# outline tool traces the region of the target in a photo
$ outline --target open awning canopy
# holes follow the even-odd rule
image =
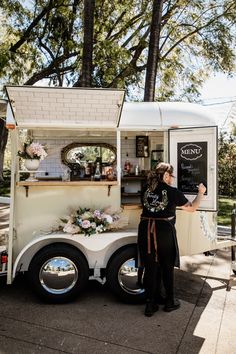
[[[8,110],[8,119],[12,122],[14,119],[16,124],[19,128],[87,128],[116,128],[119,123],[125,92],[124,90],[112,89],[76,88],[49,87],[27,86],[6,86],[6,90],[10,106],[10,110]]]
[[[206,108],[197,104],[178,102],[127,102],[123,104],[125,91],[116,89],[44,87],[32,86],[6,86],[9,103],[7,111],[7,125],[16,124],[19,128],[34,129],[40,128],[65,129],[113,129],[145,131],[152,130],[165,130],[170,128],[174,128],[216,125],[215,115]]]

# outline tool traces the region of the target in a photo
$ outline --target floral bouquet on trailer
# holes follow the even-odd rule
[[[37,142],[34,142],[31,140],[24,142],[22,149],[18,151],[18,156],[19,156],[24,159],[34,159],[43,160],[47,155],[46,149],[44,146]]]
[[[127,225],[128,221],[126,217],[121,217],[119,213],[112,213],[110,208],[102,210],[96,209],[92,210],[87,208],[80,208],[69,216],[63,219],[59,219],[62,221],[61,229],[62,228],[64,232],[72,234],[83,234],[86,236],[91,236],[92,234],[101,233],[113,229],[118,229],[123,227]]]

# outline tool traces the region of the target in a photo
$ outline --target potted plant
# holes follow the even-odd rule
[[[41,159],[42,161],[47,155],[46,148],[41,144],[37,142],[32,142],[34,141],[30,140],[24,143],[22,147],[18,152],[18,156],[20,156],[23,160],[24,158],[24,164],[26,168],[29,172],[33,172],[37,171]],[[33,176],[31,176],[28,180],[33,181],[31,180],[35,180]]]

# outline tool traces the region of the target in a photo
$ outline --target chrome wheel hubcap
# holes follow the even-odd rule
[[[42,286],[47,292],[54,294],[64,294],[70,291],[74,286],[77,281],[78,277],[78,270],[75,264],[69,259],[65,257],[59,256],[51,258],[44,263],[40,270],[39,275],[39,279]]]
[[[138,270],[135,266],[135,261],[133,257],[122,264],[119,270],[118,275],[118,281],[122,289],[126,292],[133,295],[138,295],[143,293],[145,291],[137,284],[138,278]]]

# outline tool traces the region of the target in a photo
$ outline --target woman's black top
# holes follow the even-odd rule
[[[150,191],[147,187],[144,191],[142,197],[143,210],[141,217],[164,218],[172,217],[176,215],[176,207],[185,205],[189,201],[180,190],[165,183],[159,183],[157,187],[154,191]]]
[[[158,184],[157,188],[151,192],[147,187],[142,194],[142,200],[143,208],[141,216],[141,221],[139,225],[138,238],[138,249],[139,251],[138,264],[143,266],[146,253],[147,253],[148,225],[148,218],[158,218],[155,222],[157,229],[156,235],[157,233],[158,242],[166,242],[172,239],[174,242],[174,252],[175,254],[173,262],[173,266],[179,267],[180,263],[179,252],[176,234],[175,226],[176,207],[185,205],[188,201],[188,200],[181,191],[176,188],[166,184],[162,182]],[[161,218],[165,219],[170,218],[172,219],[168,221],[160,221]]]

